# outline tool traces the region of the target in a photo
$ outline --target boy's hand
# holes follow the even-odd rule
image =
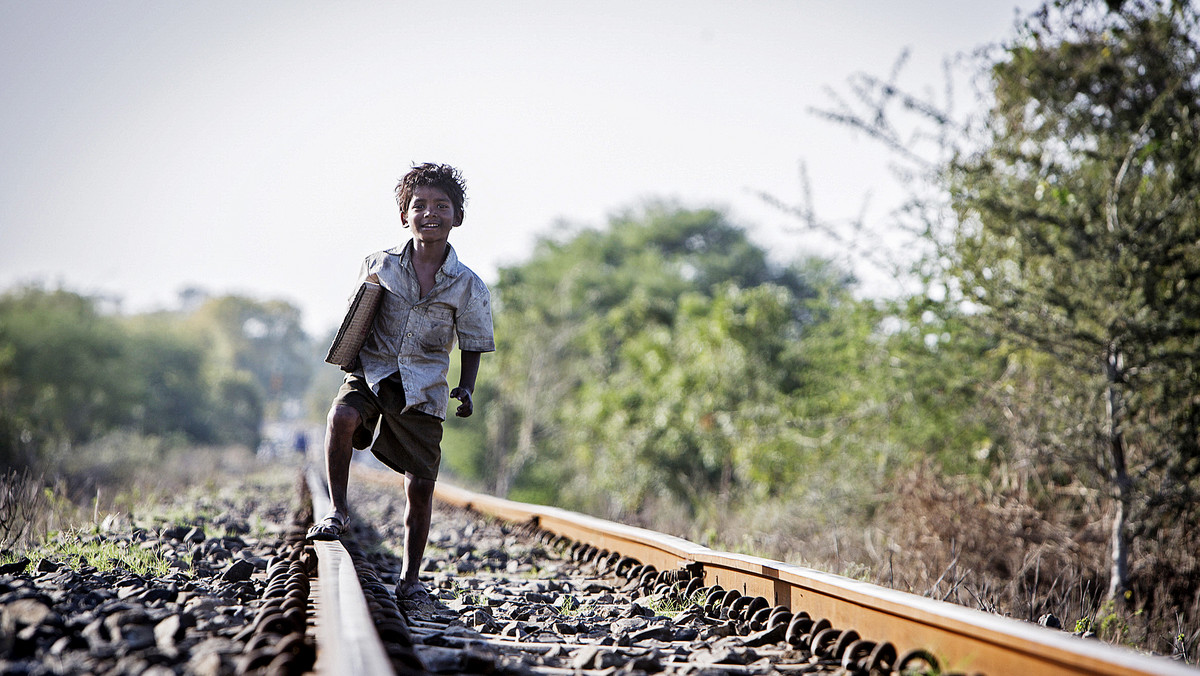
[[[470,391],[463,387],[456,387],[450,393],[451,397],[459,400],[461,403],[456,410],[456,416],[461,417],[470,417],[473,412],[472,396]]]
[[[347,373],[351,373],[358,370],[361,366],[361,362],[360,357],[356,356],[351,363],[340,367],[343,371]]]

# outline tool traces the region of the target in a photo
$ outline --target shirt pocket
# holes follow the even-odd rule
[[[425,328],[420,337],[421,346],[427,350],[448,350],[453,336],[454,320],[454,314],[451,309],[440,307],[430,307],[424,314],[424,320]]]

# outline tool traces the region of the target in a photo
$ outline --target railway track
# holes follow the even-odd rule
[[[681,539],[552,508],[517,503],[438,484],[438,507],[422,576],[435,596],[430,603],[397,605],[389,593],[398,579],[401,489],[398,475],[356,467],[352,485],[376,497],[351,494],[358,526],[346,543],[319,543],[314,547],[319,575],[313,584],[319,674],[455,673],[572,674],[611,673],[887,673],[1197,675],[1200,671],[1165,658],[1143,655],[1049,629],[778,562],[714,551]],[[360,513],[362,504],[375,504],[374,513]],[[314,514],[324,513],[325,504],[314,504]],[[320,501],[324,488],[310,491]]]
[[[306,543],[303,532],[323,504],[296,509],[295,490],[280,468],[269,468],[270,483],[232,481],[217,495],[179,496],[192,515],[185,523],[167,515],[75,537],[92,550],[151,553],[168,568],[154,573],[117,562],[112,567],[67,550],[51,559],[13,561],[0,566],[0,673],[29,674],[352,674],[490,673],[534,676],[640,674],[865,674],[912,673],[1011,674],[1200,674],[1198,669],[1055,631],[776,562],[713,551],[676,538],[554,509],[508,502],[442,485],[421,576],[433,595],[426,603],[398,603],[393,594],[402,555],[403,490],[392,472],[375,473],[355,465],[350,495],[355,524],[343,542]],[[307,489],[302,490],[321,499],[324,488]]]

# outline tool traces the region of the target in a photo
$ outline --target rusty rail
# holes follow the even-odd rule
[[[900,652],[923,648],[938,658],[943,669],[973,673],[1031,676],[1064,674],[1116,676],[1197,676],[1200,671],[1166,658],[1139,653],[1003,617],[793,565],[755,557],[718,552],[683,539],[555,508],[525,504],[479,494],[439,482],[435,494],[441,501],[512,522],[533,523],[543,529],[598,548],[623,554],[664,571],[697,562],[703,567],[704,583],[767,598],[769,602],[829,620],[835,626],[852,627],[862,636],[891,642]]]
[[[351,557],[339,541],[315,541],[314,545],[318,558],[318,579],[314,587],[317,591],[315,602],[317,614],[316,629],[318,648],[316,671],[329,676],[351,674],[358,676],[392,676],[395,672],[377,632]],[[319,471],[311,468],[307,473],[307,479],[312,497],[313,513],[318,518],[327,512],[330,506],[326,485]]]

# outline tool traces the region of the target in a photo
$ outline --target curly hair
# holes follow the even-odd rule
[[[406,211],[412,198],[415,188],[419,186],[431,186],[443,190],[451,200],[461,220],[463,216],[466,199],[465,192],[465,182],[458,169],[446,164],[423,163],[415,166],[399,180],[395,188],[395,193],[398,206],[401,211]]]

